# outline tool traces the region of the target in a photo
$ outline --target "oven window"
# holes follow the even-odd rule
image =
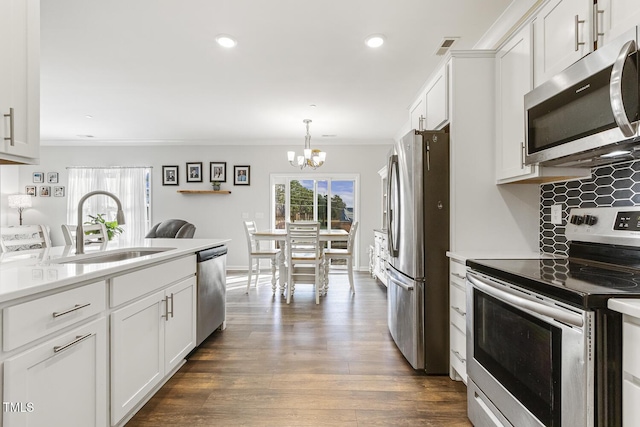
[[[474,358],[538,419],[546,426],[561,426],[561,349],[562,330],[479,291],[474,289]]]

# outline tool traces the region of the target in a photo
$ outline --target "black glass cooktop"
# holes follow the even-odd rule
[[[640,269],[628,266],[609,265],[587,260],[567,258],[557,259],[512,259],[468,260],[466,264],[475,270],[522,287],[582,308],[595,308],[606,307],[607,301],[610,297],[622,298],[626,297],[635,298],[640,298]]]

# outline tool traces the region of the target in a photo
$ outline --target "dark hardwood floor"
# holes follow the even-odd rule
[[[394,345],[386,324],[386,288],[364,273],[356,273],[356,295],[351,297],[345,276],[332,276],[329,294],[316,306],[311,286],[300,284],[290,305],[279,295],[273,298],[267,276],[247,296],[244,291],[246,276],[230,276],[227,297],[227,329],[210,336],[180,370],[132,419],[127,426],[364,426],[470,426],[466,413],[466,389],[463,383],[451,381],[447,376],[427,376],[415,372]]]

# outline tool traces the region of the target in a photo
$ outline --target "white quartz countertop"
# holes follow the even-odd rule
[[[143,239],[139,244],[126,246],[111,242],[106,245],[85,245],[85,255],[75,255],[73,246],[63,246],[32,250],[11,252],[0,254],[0,303],[11,300],[86,281],[99,280],[152,264],[195,253],[202,250],[226,244],[231,239]],[[155,248],[168,250],[157,253],[120,261],[80,264],[66,261],[78,260],[84,257],[91,257],[102,252],[127,250],[137,248]]]
[[[624,314],[638,318],[640,318],[640,299],[630,299],[614,298],[608,300],[608,307],[611,309]]]
[[[530,259],[549,258],[554,256],[548,254],[542,254],[539,252],[517,252],[509,251],[499,252],[493,251],[489,252],[477,251],[449,251],[445,254],[450,258],[465,261],[469,259]]]

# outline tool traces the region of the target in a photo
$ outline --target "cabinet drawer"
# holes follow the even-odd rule
[[[451,323],[457,327],[463,332],[466,330],[466,296],[464,291],[460,289],[456,286],[450,286],[450,315]]]
[[[466,275],[466,266],[462,263],[455,260],[450,260],[450,273],[452,278],[456,283],[461,284],[463,288],[465,287]]]
[[[640,324],[635,322],[640,322],[639,320],[626,316],[623,325],[623,368],[625,372],[627,372],[637,378],[640,378]]]
[[[19,412],[6,411],[3,415],[4,427],[27,426],[86,426],[101,427],[108,426],[108,389],[107,370],[108,356],[106,319],[102,317],[96,320],[82,325],[19,354],[4,362],[4,400],[10,402],[20,402],[23,407],[31,402],[33,411]]]
[[[454,326],[450,325],[450,363],[466,383],[466,338],[464,334]]]
[[[115,277],[111,279],[111,295],[110,306],[114,307],[126,302],[160,289],[172,283],[196,273],[196,257],[194,255],[171,261],[158,265],[146,268],[124,275]]]
[[[636,424],[640,418],[640,407],[637,402],[640,402],[640,384],[625,378],[623,382],[623,426],[632,426]]]
[[[89,285],[83,286],[9,307],[3,310],[3,351],[8,351],[81,321],[104,310],[106,306],[106,286],[104,280]]]

